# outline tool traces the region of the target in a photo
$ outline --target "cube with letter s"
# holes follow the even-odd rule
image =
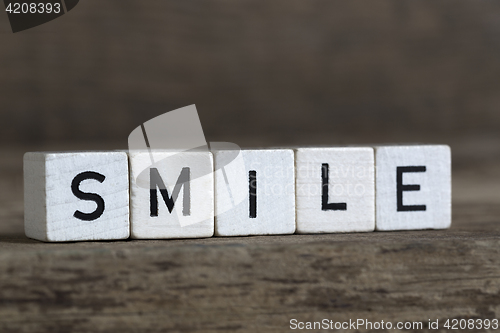
[[[129,222],[129,192],[128,161],[127,154],[123,152],[32,152],[24,154],[24,184],[25,230],[26,236],[35,239],[48,242],[81,241],[112,240],[127,239],[130,233]]]

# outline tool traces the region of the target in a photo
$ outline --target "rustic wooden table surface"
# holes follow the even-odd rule
[[[336,321],[363,319],[374,321],[402,321],[423,322],[425,328],[429,319],[442,323],[449,318],[500,318],[500,148],[499,141],[479,139],[475,142],[464,141],[452,146],[454,156],[453,179],[453,223],[451,229],[442,231],[377,232],[371,233],[219,238],[190,240],[95,242],[48,244],[28,239],[23,234],[22,154],[26,151],[47,148],[40,146],[0,148],[0,306],[0,332],[255,332],[289,332],[291,318],[302,322],[328,319]]]

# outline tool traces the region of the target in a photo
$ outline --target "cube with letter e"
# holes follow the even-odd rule
[[[451,224],[451,151],[448,145],[408,145],[406,146],[381,146],[375,147],[376,172],[376,230],[386,231],[393,230],[442,229],[449,228]]]

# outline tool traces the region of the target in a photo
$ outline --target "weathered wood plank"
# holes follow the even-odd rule
[[[476,208],[480,215],[469,214],[466,218],[458,217],[450,230],[437,231],[378,232],[366,234],[340,234],[269,236],[162,241],[130,241],[87,243],[45,244],[21,238],[4,238],[0,240],[0,326],[2,331],[34,332],[83,331],[104,332],[144,330],[157,331],[193,331],[214,332],[224,330],[243,332],[289,331],[289,319],[311,321],[326,318],[338,321],[361,318],[376,321],[424,321],[449,318],[494,318],[500,309],[500,225],[497,220],[482,221],[483,212],[499,217],[498,207]],[[463,212],[472,212],[471,207],[463,207]]]
[[[168,332],[289,332],[289,319],[295,318],[300,321],[320,320],[326,318],[338,321],[361,318],[376,321],[424,321],[451,318],[491,318],[500,316],[500,198],[498,194],[499,164],[492,152],[498,145],[492,144],[484,157],[473,144],[470,149],[458,145],[453,180],[453,222],[450,230],[244,237],[207,239],[98,242],[47,244],[27,239],[22,233],[22,153],[36,147],[1,148],[0,175],[0,332],[135,332],[139,331]],[[76,149],[70,145],[62,149]]]

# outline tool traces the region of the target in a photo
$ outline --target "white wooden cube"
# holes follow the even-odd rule
[[[129,151],[130,171],[131,238],[140,239],[159,239],[211,237],[214,232],[214,197],[213,164],[212,154],[207,151],[183,152],[155,151]]]
[[[443,145],[410,145],[406,146],[382,146],[376,147],[376,207],[377,213],[376,230],[405,230],[428,229],[440,229],[449,228],[451,224],[451,151],[449,146]]]
[[[239,151],[243,163],[233,162],[226,165],[227,156],[232,156],[236,152],[226,150],[214,151],[215,172],[215,205],[216,209],[215,232],[216,236],[237,236],[258,235],[291,234],[295,232],[294,152],[290,149],[249,149]]]
[[[353,232],[366,232],[373,231],[375,227],[375,193],[374,170],[374,152],[372,147],[330,147],[326,148],[296,148],[296,203],[297,209],[296,213],[297,233],[330,233]]]
[[[129,197],[128,164],[127,155],[122,152],[37,152],[24,154],[24,184],[25,230],[26,236],[42,241],[53,242],[97,240],[112,240],[125,239],[129,237]]]

